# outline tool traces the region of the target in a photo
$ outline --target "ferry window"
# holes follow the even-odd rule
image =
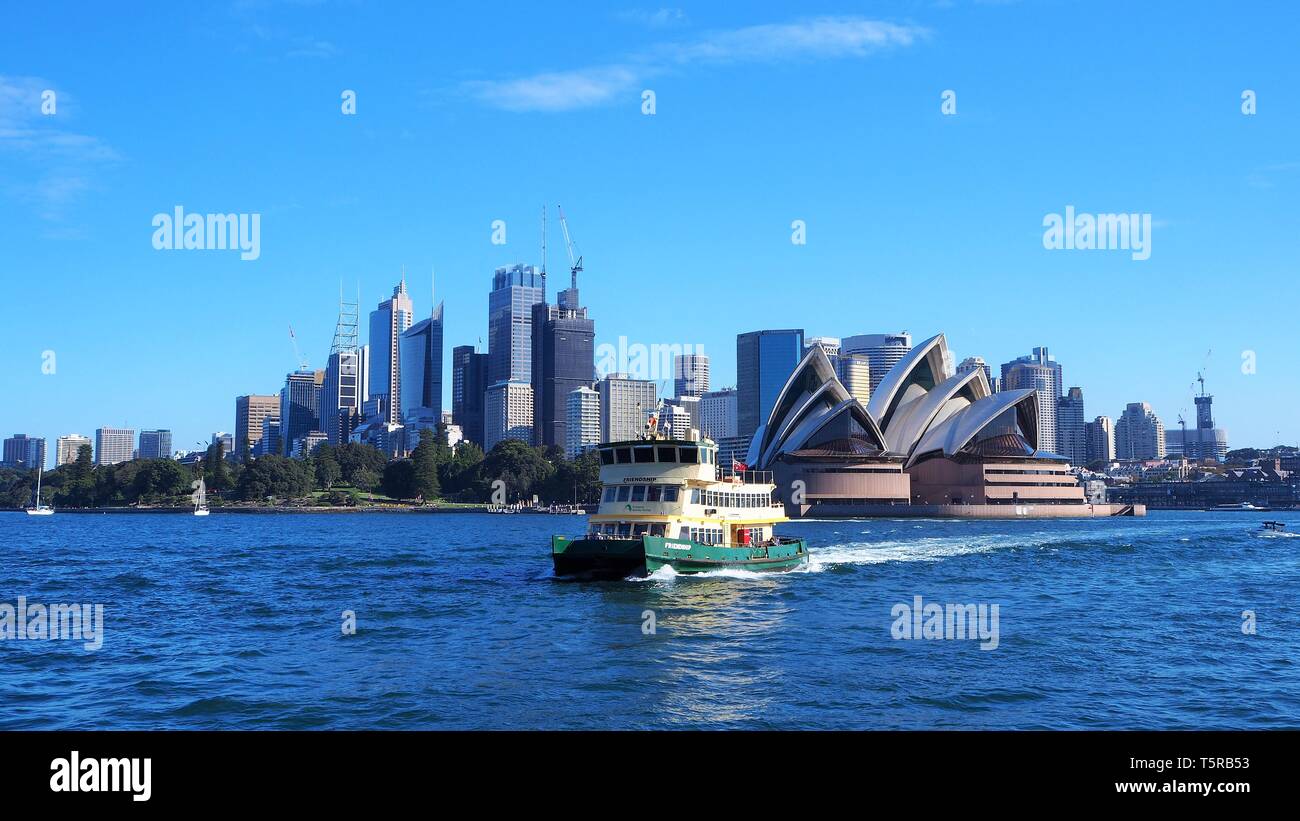
[[[646,498],[646,486],[642,485],[636,485],[632,487],[631,494],[631,502],[643,502]]]
[[[659,462],[664,463],[671,463],[676,461],[676,448],[661,446],[657,448],[657,457]]]
[[[673,503],[677,502],[679,497],[679,488],[676,486],[667,486],[663,488],[663,501]]]
[[[701,504],[701,493],[700,489],[696,488],[692,488],[690,494],[690,502],[693,504]]]
[[[698,449],[695,447],[683,447],[679,449],[680,451],[680,461],[683,463],[693,464],[698,462]]]
[[[701,461],[704,463],[711,464],[713,463],[713,454],[712,450],[707,448],[702,450],[702,457]]]
[[[627,464],[632,462],[631,449],[629,448],[618,448],[616,451],[618,464]]]
[[[630,523],[620,523],[618,526],[618,535],[621,536],[626,537],[631,535],[631,527]]]
[[[617,490],[617,488],[613,486],[605,487],[603,499],[604,502],[611,502],[615,501]]]
[[[617,499],[618,502],[628,502],[631,489],[629,485],[618,486]]]
[[[650,528],[650,535],[655,536],[659,536],[661,537],[665,535],[665,525],[661,523],[657,524],[652,524]]]
[[[663,486],[655,485],[648,486],[647,492],[646,501],[651,502],[660,502],[663,497]]]
[[[648,528],[648,525],[644,523],[637,523],[634,528],[633,535],[642,535],[646,533]]]
[[[614,450],[606,449],[600,451],[600,460],[602,465],[607,465],[614,464]]]
[[[654,459],[654,452],[652,447],[637,447],[633,449],[634,461],[637,463],[653,463]]]

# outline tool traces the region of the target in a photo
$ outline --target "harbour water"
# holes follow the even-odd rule
[[[779,531],[808,538],[814,561],[805,571],[768,575],[744,572],[603,582],[554,579],[548,555],[551,533],[581,533],[586,517],[472,514],[132,515],[59,514],[48,519],[0,513],[0,602],[104,604],[103,646],[87,651],[80,640],[0,640],[0,729],[908,728],[1300,728],[1300,516],[1286,513],[1152,513],[1147,517],[1083,521],[876,520],[796,522]],[[997,648],[982,649],[979,639],[894,639],[895,605],[912,606],[918,595],[927,603],[998,606]],[[1290,532],[1262,532],[1264,519],[1284,520]],[[356,613],[356,634],[343,634],[343,610]]]

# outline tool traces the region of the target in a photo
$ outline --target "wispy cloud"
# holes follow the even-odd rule
[[[696,64],[775,62],[802,60],[860,58],[891,48],[909,47],[929,34],[925,28],[852,17],[822,17],[788,23],[759,25],[716,32],[690,40],[658,44],[616,62],[568,70],[544,72],[517,78],[467,82],[463,88],[487,105],[513,111],[565,111],[601,105],[629,92],[649,78]]]
[[[679,8],[660,8],[655,10],[635,9],[623,11],[616,14],[615,18],[623,22],[654,28],[664,28],[684,24],[687,18],[685,12]]]
[[[0,154],[18,158],[8,188],[9,195],[30,206],[41,219],[52,221],[60,221],[82,196],[94,186],[94,174],[99,166],[120,160],[118,153],[100,138],[70,131],[67,125],[75,113],[74,101],[70,95],[41,78],[31,77],[0,76]],[[42,113],[42,95],[47,90],[54,91],[55,112],[52,116]]]
[[[1248,175],[1247,181],[1252,187],[1264,189],[1276,187],[1279,178],[1287,178],[1295,176],[1300,170],[1300,162],[1284,162],[1259,168]]]

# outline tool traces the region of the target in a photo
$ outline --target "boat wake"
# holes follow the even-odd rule
[[[809,564],[793,572],[820,572],[842,565],[866,565],[890,562],[931,562],[964,555],[983,553],[1008,547],[1004,537],[989,536],[978,538],[950,538],[938,537],[872,542],[854,542],[811,549]]]
[[[722,569],[686,574],[678,573],[671,565],[664,565],[647,576],[636,576],[628,577],[626,581],[645,582],[653,582],[674,581],[681,578],[694,579],[727,578],[754,580],[768,579],[781,573],[754,571],[739,569]]]

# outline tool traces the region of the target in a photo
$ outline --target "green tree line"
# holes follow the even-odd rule
[[[85,508],[142,505],[188,505],[194,480],[203,478],[212,504],[227,502],[284,503],[312,499],[323,505],[361,505],[376,494],[404,502],[444,500],[471,503],[491,503],[496,480],[501,480],[506,502],[530,501],[534,495],[543,503],[593,503],[599,501],[599,462],[594,452],[568,461],[559,448],[537,448],[516,440],[502,440],[487,455],[473,442],[461,442],[454,450],[446,444],[445,431],[424,430],[410,458],[391,459],[373,446],[352,443],[336,447],[323,443],[309,458],[298,460],[270,454],[240,463],[227,460],[219,442],[210,446],[201,462],[188,466],[169,459],[137,459],[113,465],[94,465],[90,446],[81,446],[76,460],[44,474],[41,500],[58,508]],[[32,503],[37,471],[0,470],[0,508],[22,508]]]

